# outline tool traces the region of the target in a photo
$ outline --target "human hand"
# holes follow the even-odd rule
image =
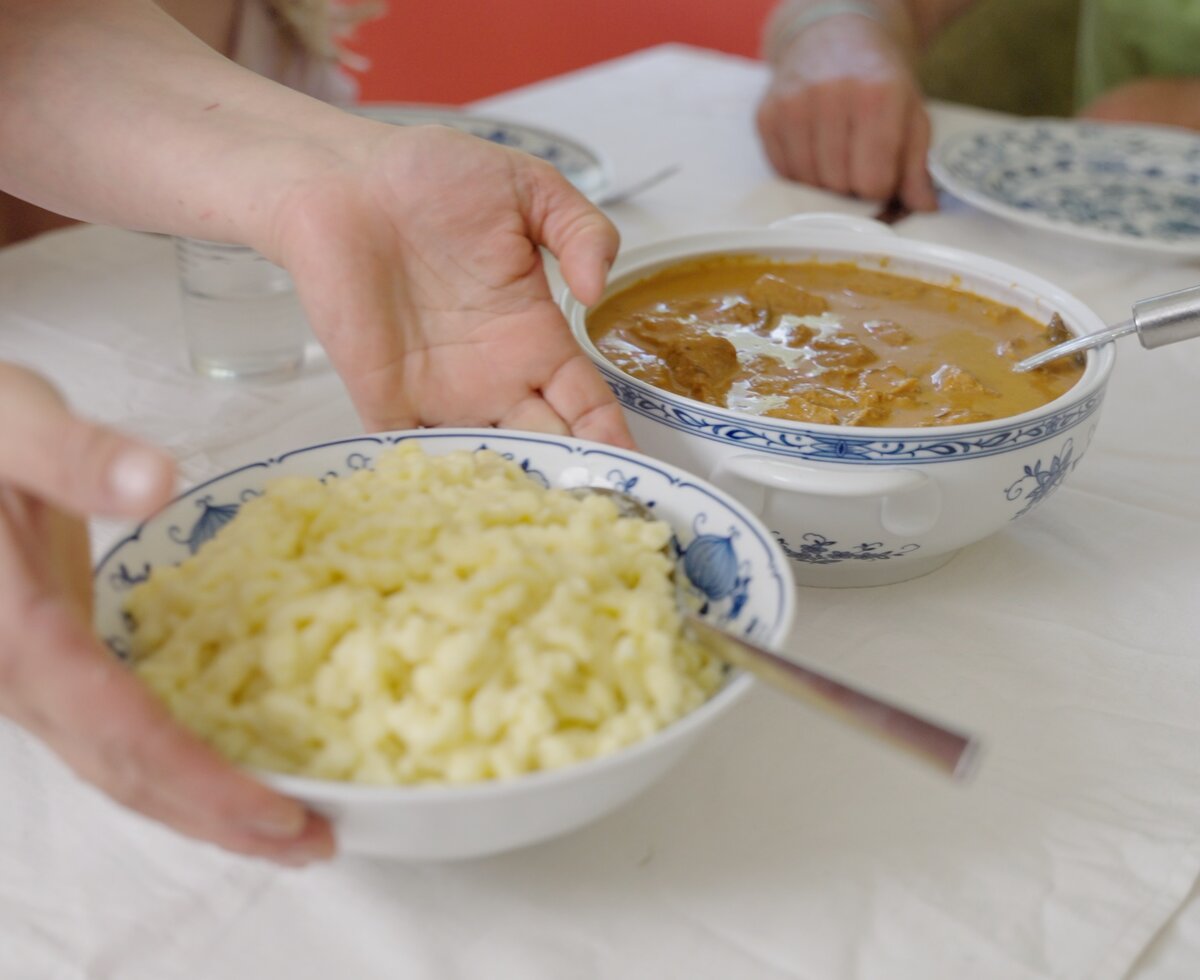
[[[443,127],[396,127],[354,118],[352,130],[338,142],[350,158],[295,182],[279,199],[270,220],[271,237],[259,247],[290,270],[313,326],[369,429],[441,425],[487,425],[561,433],[627,446],[633,445],[615,396],[572,337],[547,285],[539,245],[557,255],[564,280],[584,303],[598,300],[619,241],[613,225],[548,163]]]
[[[911,210],[935,210],[938,202],[926,164],[931,132],[918,81],[901,48],[882,25],[859,15],[832,16],[808,27],[778,54],[769,86],[758,108],[756,122],[765,151],[773,167],[783,176],[840,193],[881,201],[897,198]]]
[[[443,127],[397,127],[346,113],[240,68],[195,38],[150,0],[48,0],[0,5],[0,62],[21,84],[4,103],[1,121],[23,138],[5,143],[0,169],[7,190],[59,213],[96,222],[251,245],[292,272],[309,318],[368,428],[475,423],[562,432],[628,446],[632,442],[615,397],[574,340],[547,287],[539,248],[557,255],[565,281],[584,303],[597,299],[618,243],[613,225],[548,163]]]
[[[276,794],[225,762],[216,752],[174,723],[160,702],[98,642],[91,629],[90,557],[84,517],[91,514],[140,519],[171,497],[174,467],[166,456],[125,436],[74,417],[50,384],[24,369],[0,362],[0,416],[6,423],[0,442],[0,711],[44,742],[78,774],[122,804],[190,836],[236,851],[297,865],[331,855],[334,846],[327,824],[296,802]]]
[[[1172,125],[1200,129],[1200,79],[1176,77],[1149,77],[1136,80],[1116,87],[1100,95],[1078,113],[1081,118],[1099,121]]]

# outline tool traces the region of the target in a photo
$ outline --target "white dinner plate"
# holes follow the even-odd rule
[[[981,209],[1018,222],[1095,241],[1178,255],[1200,256],[1200,134],[1176,128],[1037,119],[958,133],[937,144],[930,156],[930,174],[946,190]]]
[[[525,152],[551,163],[583,193],[593,201],[598,201],[612,188],[611,167],[596,151],[568,137],[540,128],[465,112],[452,107],[390,103],[368,103],[354,107],[353,112],[381,121],[401,125],[445,125],[484,139]]]

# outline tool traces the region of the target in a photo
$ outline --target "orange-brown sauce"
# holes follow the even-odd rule
[[[786,262],[747,256],[720,256],[689,260],[660,271],[608,297],[588,314],[588,333],[602,354],[621,370],[656,387],[725,408],[784,419],[825,424],[904,427],[977,422],[1019,414],[1053,400],[1073,386],[1082,374],[1082,364],[1067,357],[1026,374],[1012,371],[1012,363],[1069,336],[1058,320],[1048,327],[1016,309],[967,292],[844,263]]]

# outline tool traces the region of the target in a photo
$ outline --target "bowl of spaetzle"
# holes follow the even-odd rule
[[[176,719],[236,763],[331,818],[341,851],[414,860],[458,859],[514,849],[578,828],[619,806],[653,783],[749,688],[750,678],[726,670],[682,629],[677,604],[680,589],[707,616],[767,647],[782,645],[794,619],[794,584],[781,546],[745,506],[687,472],[634,452],[572,438],[484,429],[440,429],[374,434],[305,447],[246,464],[192,487],[117,543],[95,567],[96,627],[101,638],[166,704]],[[608,496],[578,492],[587,486],[620,490],[647,503],[657,520],[624,516]]]

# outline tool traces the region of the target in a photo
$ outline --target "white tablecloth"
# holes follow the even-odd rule
[[[803,591],[794,648],[848,677],[982,732],[991,748],[976,782],[953,788],[906,759],[766,690],[758,690],[666,780],[620,812],[561,840],[491,859],[428,867],[346,859],[304,872],[283,871],[190,842],[110,805],[14,728],[0,722],[0,977],[144,980],[262,978],[750,978],[967,980],[1061,978],[1164,980],[1200,976],[1200,905],[1192,894],[1200,867],[1200,602],[1200,447],[1193,423],[1200,405],[1200,342],[1147,352],[1124,340],[1096,439],[1072,478],[1045,507],[925,578],[881,589]],[[55,234],[0,253],[0,357],[38,367],[64,387],[81,410],[171,447],[190,480],[273,450],[359,431],[339,381],[324,369],[289,385],[238,388],[192,379],[182,367],[172,257],[165,239],[89,227]],[[678,161],[682,174],[612,212],[629,244],[686,231],[766,222],[802,209],[869,213],[872,208],[773,179],[756,144],[751,115],[765,76],[759,64],[684,48],[665,46],[490,100],[481,109],[574,134],[610,156],[620,180]],[[1125,318],[1132,300],[1195,283],[1200,266],[1107,249],[1025,229],[948,201],[940,214],[908,218],[898,234],[964,247],[1032,269],[1077,294],[1107,319]],[[935,106],[937,132],[994,119],[981,111]],[[114,531],[98,525],[98,547]]]

